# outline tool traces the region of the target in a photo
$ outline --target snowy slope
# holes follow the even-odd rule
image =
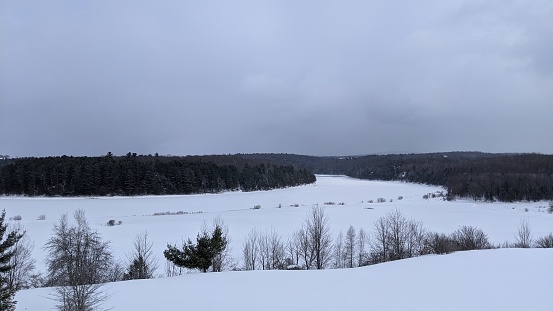
[[[446,255],[427,256],[354,269],[310,271],[266,271],[232,272],[187,275],[179,277],[113,283],[105,285],[106,290],[112,295],[105,305],[115,311],[120,310],[148,311],[153,310],[323,310],[484,310],[518,311],[522,310],[553,311],[553,249],[498,249],[494,250],[462,252]],[[49,289],[33,289],[19,292],[15,298],[19,301],[17,310],[47,310],[53,307],[53,302],[47,299]]]

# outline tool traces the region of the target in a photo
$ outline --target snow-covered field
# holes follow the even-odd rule
[[[482,310],[519,311],[523,310],[542,311],[553,311],[553,297],[551,293],[553,286],[553,249],[499,249],[495,250],[462,252],[446,255],[426,256],[354,269],[294,271],[258,271],[197,274],[168,278],[110,283],[105,288],[112,295],[104,306],[119,310],[147,311],[156,310],[252,310],[276,311],[287,310],[381,310],[469,311]],[[48,310],[54,306],[47,298],[49,289],[36,289],[19,292],[15,298],[19,301],[17,310]]]
[[[332,233],[345,232],[350,225],[371,232],[376,219],[396,209],[409,218],[422,221],[427,229],[450,234],[461,225],[477,226],[487,233],[492,243],[513,242],[521,220],[528,219],[534,238],[553,232],[553,215],[546,212],[547,202],[489,203],[460,200],[448,202],[438,198],[425,200],[422,195],[444,190],[438,187],[392,182],[363,181],[345,177],[317,176],[317,184],[287,189],[246,193],[236,192],[205,195],[151,197],[79,198],[44,198],[0,197],[0,209],[5,209],[8,218],[20,215],[22,224],[35,244],[34,254],[39,272],[44,270],[44,254],[42,247],[50,236],[53,225],[62,214],[84,209],[91,227],[99,231],[104,239],[110,240],[115,257],[122,259],[132,250],[132,242],[137,234],[147,231],[160,263],[158,273],[163,274],[164,261],[162,253],[168,243],[175,244],[188,237],[194,238],[204,222],[211,226],[212,219],[221,216],[229,230],[233,257],[239,262],[243,239],[254,227],[261,230],[274,228],[285,240],[294,230],[299,229],[311,207],[331,201],[337,205],[325,205],[325,212],[329,219]],[[356,269],[315,271],[230,272],[141,281],[122,282],[106,285],[113,295],[105,305],[116,310],[170,310],[188,307],[193,310],[250,309],[277,310],[287,309],[308,310],[368,309],[473,310],[553,310],[553,299],[549,293],[553,290],[553,252],[549,250],[501,250],[459,253],[443,256],[429,256]],[[53,303],[46,298],[49,289],[36,289],[17,293],[18,310],[47,310]],[[155,212],[188,212],[184,215],[152,216]],[[105,224],[112,219],[123,224],[111,227]],[[367,203],[378,198],[385,198],[387,203]],[[39,215],[45,215],[46,220],[37,220]],[[256,205],[261,205],[261,209],[252,209]]]

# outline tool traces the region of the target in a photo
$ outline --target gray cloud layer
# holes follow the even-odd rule
[[[20,155],[78,155],[123,154],[129,151],[144,153],[200,154],[250,152],[282,152],[321,155],[470,150],[497,152],[553,152],[553,3],[549,1],[350,1],[124,1],[25,1],[5,0],[0,5],[0,154]]]

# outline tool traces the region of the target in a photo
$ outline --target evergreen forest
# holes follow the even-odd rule
[[[375,155],[338,157],[334,156],[323,157],[288,154],[247,154],[192,156],[180,157],[175,156],[141,155],[129,153],[125,156],[114,156],[110,153],[101,157],[76,157],[66,156],[58,157],[5,159],[0,162],[0,194],[11,195],[81,196],[186,194],[199,193],[210,193],[233,190],[252,191],[287,187],[316,182],[314,174],[336,174],[371,180],[400,181],[443,186],[447,191],[447,199],[468,198],[477,200],[510,202],[525,201],[553,200],[553,155],[535,154],[495,154],[476,152],[449,152],[444,153]]]
[[[18,159],[0,167],[0,193],[6,195],[49,196],[109,196],[160,195],[183,194],[212,193],[237,190],[247,191],[264,190],[288,187],[315,182],[315,176],[305,169],[297,169],[290,165],[274,165],[262,163],[246,162],[238,166],[231,164],[219,164],[194,157],[178,158],[180,157],[144,156],[129,153],[125,156],[117,157],[109,153],[104,157],[77,157],[67,156]]]

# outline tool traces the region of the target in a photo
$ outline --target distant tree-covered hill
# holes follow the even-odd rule
[[[273,189],[315,182],[314,174],[339,174],[361,179],[411,182],[444,186],[447,190],[449,198],[470,198],[478,200],[521,201],[553,200],[553,155],[533,154],[494,154],[475,152],[449,152],[443,153],[320,157],[290,154],[251,154],[188,156],[184,157],[128,154],[122,157],[117,157],[110,154],[102,157],[58,157],[11,159],[0,166],[0,194],[13,194],[61,196],[82,195],[124,195],[201,193],[240,189],[246,191]]]
[[[315,176],[306,169],[299,169],[289,165],[276,165],[254,161],[243,160],[235,164],[209,161],[200,157],[177,157],[143,156],[130,153],[122,157],[116,157],[110,153],[102,157],[67,157],[21,158],[0,167],[0,193],[7,195],[23,195],[70,196],[145,195],[209,193],[232,190],[254,191],[294,186],[315,182]]]
[[[553,155],[533,154],[494,154],[475,152],[449,152],[445,153],[386,155],[350,156],[340,157],[317,157],[282,154],[265,154],[243,155],[248,158],[302,167],[312,171],[317,174],[342,174],[352,177],[371,180],[402,181],[444,186],[447,190],[449,198],[470,198],[491,201],[497,200],[506,202],[521,201],[553,200]]]

